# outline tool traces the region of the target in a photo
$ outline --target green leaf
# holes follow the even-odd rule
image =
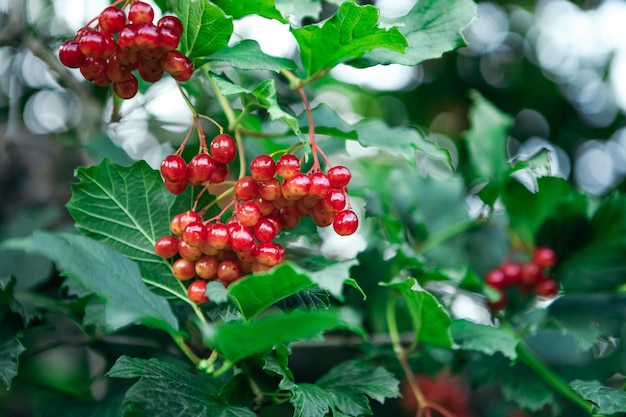
[[[325,417],[329,411],[329,403],[331,399],[328,393],[323,389],[313,384],[304,383],[293,386],[292,390],[292,395],[290,402],[294,407],[294,417]]]
[[[212,281],[207,283],[206,289],[205,293],[211,302],[219,304],[224,303],[228,300],[228,292],[226,288],[225,288],[223,284],[217,281]]]
[[[80,182],[72,185],[72,197],[66,206],[76,223],[76,227],[82,234],[104,243],[124,254],[139,265],[144,282],[167,292],[171,295],[187,300],[186,292],[180,282],[173,278],[170,263],[154,254],[154,244],[159,237],[170,234],[169,223],[173,216],[191,208],[194,200],[191,187],[177,197],[166,190],[159,172],[149,167],[145,161],[139,161],[129,167],[118,166],[105,159],[100,164],[87,168],[78,168],[76,175]]]
[[[473,168],[482,179],[491,181],[502,182],[509,174],[511,170],[506,150],[506,143],[509,131],[514,119],[509,115],[501,111],[476,91],[471,91],[471,97],[474,102],[469,113],[470,129],[466,134],[466,140],[472,163]]]
[[[626,196],[619,194],[614,194],[603,200],[600,206],[594,214],[591,221],[594,232],[594,241],[604,243],[613,242],[621,247],[626,247]]]
[[[408,46],[403,53],[382,49],[377,49],[366,54],[363,61],[373,64],[379,63],[384,64],[394,63],[411,66],[415,66],[426,60],[440,57],[444,53],[466,45],[465,41],[461,33],[462,29],[466,27],[475,15],[476,4],[471,0],[419,0],[407,15],[392,19],[384,19],[383,23],[388,26],[395,25],[406,38]]]
[[[350,2],[345,2],[339,8],[335,14],[321,26],[311,25],[291,30],[300,47],[302,61],[308,76],[310,77],[323,71],[329,70],[336,65],[351,59],[360,57],[365,53],[377,48],[384,48],[399,52],[403,52],[407,45],[406,39],[395,27],[388,30],[378,27],[378,9],[372,6],[359,6]]]
[[[244,40],[231,47],[226,47],[207,57],[207,61],[216,61],[223,62],[232,67],[245,70],[263,70],[279,72],[283,69],[296,70],[296,63],[289,59],[271,56],[264,53],[257,42],[253,40]]]
[[[178,16],[183,23],[184,31],[180,41],[180,48],[182,53],[190,57],[199,57],[209,55],[225,47],[227,44],[233,31],[233,26],[232,19],[227,17],[222,10],[208,0],[179,0],[178,9]]]
[[[282,264],[265,273],[255,274],[238,281],[231,285],[228,292],[231,299],[247,321],[254,317],[267,308],[279,301],[289,296],[296,294],[305,289],[311,288],[314,284],[305,274],[297,272],[291,264]]]
[[[273,79],[263,81],[252,90],[241,87],[215,74],[210,75],[215,80],[223,95],[245,94],[252,104],[266,109],[272,121],[277,120],[281,120],[289,126],[296,135],[300,135],[298,120],[292,115],[284,111],[277,102],[277,97],[275,83]]]
[[[603,385],[597,381],[584,381],[578,379],[571,382],[570,386],[585,399],[593,403],[592,414],[611,415],[618,413],[626,413],[626,392],[608,387]]]
[[[182,416],[233,417],[255,417],[255,413],[245,407],[230,406],[217,395],[217,391],[208,377],[204,375],[194,374],[186,370],[181,365],[175,365],[155,359],[137,359],[122,355],[107,374],[111,377],[122,378],[141,378],[126,393],[122,408],[124,416],[144,416],[159,417]]]
[[[10,338],[0,345],[0,379],[7,390],[11,390],[11,385],[13,378],[18,374],[19,356],[25,349],[17,338]]]
[[[452,347],[452,340],[450,332],[451,319],[436,299],[436,298],[421,287],[414,278],[410,278],[403,282],[380,283],[381,285],[391,287],[400,292],[404,298],[413,324],[416,343],[429,343],[437,346],[448,347]]]
[[[258,15],[270,19],[275,19],[283,23],[288,23],[274,5],[274,0],[215,0],[214,2],[227,14],[237,19],[250,15]]]
[[[166,300],[151,292],[142,281],[138,266],[121,254],[87,237],[69,234],[53,234],[39,231],[27,238],[15,239],[4,242],[2,246],[14,249],[20,249],[30,253],[37,253],[45,256],[57,264],[58,269],[83,288],[105,300],[107,321],[113,329],[118,329],[132,323],[137,322],[170,332],[178,331],[178,323]]]
[[[450,155],[446,149],[441,148],[436,144],[426,139],[418,129],[409,127],[389,127],[384,121],[377,119],[367,119],[358,123],[354,126],[358,134],[358,140],[360,144],[366,147],[376,147],[388,154],[395,157],[406,159],[411,165],[415,165],[416,161],[415,156],[415,151],[421,152],[434,159],[446,161],[449,165],[451,162]]]
[[[338,310],[319,310],[308,312],[297,310],[287,315],[271,315],[265,316],[253,322],[229,322],[217,328],[212,339],[213,346],[230,361],[234,362],[269,351],[276,345],[288,343],[293,341],[315,337],[328,330],[342,328],[348,328],[352,326],[345,321]]]
[[[308,290],[305,290],[285,298],[277,303],[278,307],[285,311],[290,311],[297,308],[307,311],[322,309],[327,309],[330,305],[330,301],[328,292],[318,287],[315,287]]]
[[[600,291],[610,291],[619,288],[624,282],[624,276],[626,276],[626,248],[617,246],[607,242],[607,244],[600,243],[591,245],[577,252],[567,259],[560,267],[558,271],[558,278],[567,292],[580,292],[584,293]]]
[[[537,179],[538,192],[534,193],[518,182],[511,180],[503,188],[502,201],[506,208],[511,228],[515,231],[520,238],[527,242],[534,242],[536,234],[544,221],[548,218],[558,214],[558,209],[560,205],[575,203],[579,198],[572,186],[567,180],[560,178],[545,177]]]
[[[451,326],[451,332],[455,343],[459,345],[461,349],[478,351],[490,355],[499,352],[513,362],[517,357],[516,347],[518,342],[518,338],[513,332],[506,329],[476,323],[465,320],[454,320]]]
[[[357,360],[351,360],[339,364],[318,380],[316,384],[332,392],[336,390],[340,391],[343,390],[344,395],[355,397],[360,396],[368,396],[382,404],[386,398],[395,398],[400,396],[398,387],[400,382],[388,371],[381,367],[375,367],[365,362]],[[353,413],[341,407],[337,407],[345,414],[354,415],[358,415],[363,413]],[[368,409],[368,414],[371,413]]]

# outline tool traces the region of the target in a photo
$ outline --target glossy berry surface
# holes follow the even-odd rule
[[[351,210],[344,210],[337,213],[333,221],[333,228],[338,235],[345,236],[355,233],[358,227],[358,218],[356,214]]]
[[[551,248],[547,247],[539,247],[534,250],[533,256],[533,260],[539,267],[544,268],[549,268],[553,267],[556,263],[557,259],[556,254]]]
[[[183,258],[180,258],[175,261],[172,266],[172,272],[175,277],[180,280],[184,281],[192,279],[195,277],[195,261],[191,261]]]
[[[342,188],[348,185],[350,181],[351,177],[351,173],[347,167],[343,166],[336,166],[328,170],[327,175],[328,178],[332,187],[337,188]]]
[[[555,280],[551,279],[547,279],[538,283],[536,287],[536,294],[541,297],[552,297],[558,294],[559,289],[559,285]]]
[[[174,236],[164,236],[155,241],[154,251],[157,256],[164,258],[171,258],[178,255],[178,246],[179,240]]]
[[[234,139],[231,135],[224,133],[218,135],[213,138],[210,144],[210,152],[212,157],[217,161],[223,164],[227,164],[233,161],[237,154],[237,147]]]
[[[493,269],[488,272],[485,279],[485,283],[490,286],[494,288],[501,289],[505,287],[507,283],[507,280],[504,273],[501,269],[497,268],[498,269]]]
[[[188,183],[192,185],[199,185],[208,181],[209,181],[213,173],[215,164],[212,158],[207,154],[202,153],[194,156],[187,166],[187,172],[186,174]]]
[[[173,154],[165,157],[162,162],[160,168],[161,174],[166,181],[176,182],[185,180],[186,176],[187,168],[186,163],[183,158],[178,155]]]
[[[119,82],[113,83],[113,90],[116,95],[120,98],[125,99],[129,99],[135,96],[138,91],[138,80],[134,75],[130,74],[126,80]]]
[[[188,287],[187,293],[189,300],[199,305],[206,303],[210,300],[206,295],[206,291],[207,281],[203,280],[194,280]]]
[[[78,68],[84,63],[86,56],[80,51],[78,42],[74,40],[68,40],[63,43],[59,51],[59,58],[62,64],[70,68]]]
[[[102,11],[98,17],[98,23],[100,28],[103,32],[112,33],[117,33],[122,30],[125,25],[126,21],[126,16],[123,11],[113,6],[109,6]]]
[[[154,16],[154,11],[150,4],[140,1],[133,1],[130,6],[128,12],[128,21],[132,24],[141,24],[152,23]]]
[[[301,165],[299,159],[294,155],[289,154],[285,154],[280,157],[276,163],[276,174],[286,180],[294,176],[300,172]]]
[[[259,155],[252,160],[250,167],[251,173],[253,178],[258,181],[265,181],[269,180],[275,176],[276,172],[276,164],[273,159],[273,158],[268,155]]]

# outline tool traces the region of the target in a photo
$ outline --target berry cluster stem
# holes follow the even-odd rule
[[[304,105],[307,116],[309,127],[309,144],[310,144],[313,156],[313,165],[311,169],[311,172],[321,171],[321,167],[319,162],[318,151],[322,154],[327,163],[329,163],[324,153],[318,147],[316,143],[315,134],[315,129],[314,120],[312,112],[309,101],[304,90],[301,85],[298,90]]]
[[[397,324],[396,315],[396,305],[397,295],[391,294],[387,302],[386,318],[390,339],[396,356],[401,366],[407,381],[415,398],[417,408],[415,417],[432,417],[432,409],[444,417],[455,417],[447,410],[438,404],[428,401],[424,396],[417,384],[415,376],[407,360],[407,349],[403,348],[400,335]]]

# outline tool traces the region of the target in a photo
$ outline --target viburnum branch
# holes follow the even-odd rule
[[[315,137],[315,130],[314,121],[310,104],[306,95],[303,88],[301,86],[298,90],[304,105],[307,116],[309,127],[309,141],[311,148],[313,156],[313,165],[310,171],[312,172],[321,171],[317,151],[318,153],[318,148],[316,144]]]
[[[200,211],[198,213],[201,217],[205,217],[204,216],[209,209],[228,196],[234,192],[234,187],[231,187],[222,193]],[[207,223],[215,220],[220,218],[233,203],[234,201],[226,206],[219,214],[210,219],[204,222]]]
[[[197,366],[201,360],[189,347],[184,340],[181,335],[171,334],[174,341],[181,350],[193,364]]]
[[[209,116],[202,114],[198,114],[198,118],[201,118],[209,121],[215,125],[218,129],[220,133],[220,134],[224,133],[224,129],[222,125],[214,119]]]
[[[192,123],[187,131],[186,135],[183,141],[179,147],[174,154],[180,156],[181,156],[184,149],[191,135],[191,133],[193,130],[193,123]]]
[[[239,170],[238,179],[242,178],[246,173],[246,160],[245,155],[242,138],[240,131],[236,129],[234,132],[235,139],[237,146],[239,158]]]

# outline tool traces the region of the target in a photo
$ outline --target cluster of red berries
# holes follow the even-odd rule
[[[214,137],[210,143],[209,147],[209,151],[196,154],[187,165],[185,161],[179,154],[172,154],[165,157],[160,166],[160,171],[165,183],[167,190],[174,194],[179,194],[183,192],[188,184],[193,186],[208,183],[218,184],[224,181],[228,174],[228,164],[234,160],[237,154],[237,149],[236,144],[232,136],[225,133],[221,133]]]
[[[205,294],[207,281],[218,281],[227,286],[249,273],[266,271],[281,262],[285,255],[284,247],[271,241],[280,231],[281,221],[270,215],[259,221],[253,229],[240,223],[238,217],[233,217],[224,223],[210,220],[205,222],[197,212],[190,210],[173,216],[170,225],[172,235],[163,236],[156,241],[154,250],[157,255],[163,258],[176,258],[172,266],[174,277],[182,281],[191,281],[188,290],[188,298],[196,304],[202,304],[209,301]]]
[[[162,258],[175,258],[173,265],[173,276],[182,281],[192,281],[188,288],[188,298],[199,305],[208,301],[205,292],[207,281],[216,280],[227,286],[249,273],[266,271],[283,261],[285,257],[285,249],[274,240],[282,230],[296,227],[302,217],[310,215],[317,226],[323,227],[331,225],[340,236],[354,234],[358,226],[358,217],[349,207],[346,188],[351,178],[351,173],[346,167],[336,166],[323,173],[317,170],[302,174],[300,161],[295,155],[285,154],[276,161],[269,155],[260,155],[253,159],[250,165],[251,175],[240,178],[234,185],[233,215],[225,222],[221,223],[221,215],[205,221],[193,210],[176,215],[171,221],[171,235],[161,237],[155,244],[155,253]],[[236,144],[230,135],[222,133],[214,138],[209,146],[210,152],[197,154],[188,164],[178,154],[169,155],[162,161],[161,172],[168,190],[176,194],[182,192],[187,184],[200,185],[223,182],[228,171],[226,165],[236,157]]]
[[[507,296],[505,291],[509,288],[516,288],[523,294],[529,294],[532,290],[537,296],[544,297],[553,297],[559,292],[559,285],[555,279],[549,277],[548,272],[555,264],[557,259],[555,252],[550,247],[538,247],[534,251],[530,260],[522,263],[509,260],[505,260],[499,267],[491,270],[486,274],[485,281],[486,285],[498,291],[499,295],[498,299],[490,303],[491,309],[495,311],[504,309],[507,305],[508,301]]]
[[[104,86],[112,84],[114,93],[123,100],[131,98],[138,92],[138,80],[132,72],[136,69],[139,76],[147,82],[156,82],[167,72],[178,81],[187,81],[191,76],[194,69],[191,61],[176,49],[183,33],[183,24],[177,17],[169,15],[161,17],[154,25],[154,10],[149,4],[138,0],[133,0],[128,9],[128,17],[123,10],[113,6],[105,8],[93,22],[97,21],[97,25],[92,27],[88,24],[77,31],[74,39],[65,41],[61,46],[59,52],[60,61],[69,68],[79,68],[83,77],[97,85]]]

